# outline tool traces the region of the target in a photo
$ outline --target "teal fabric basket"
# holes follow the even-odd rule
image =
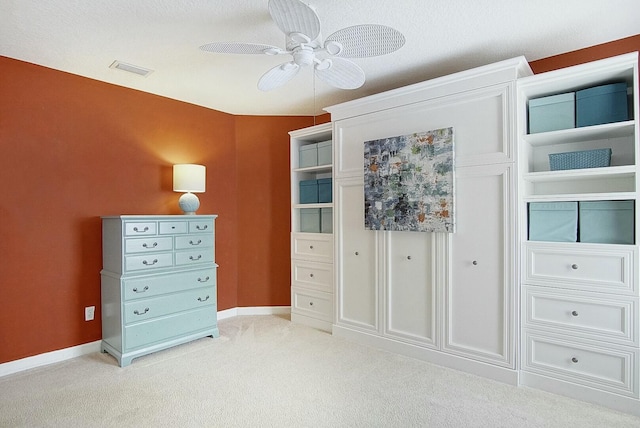
[[[582,127],[624,121],[628,120],[627,83],[613,83],[585,89],[576,92],[576,127]]]
[[[620,244],[627,244],[632,245],[635,243],[634,220],[634,201],[630,200],[623,200],[621,201],[585,201],[579,203],[579,215],[580,221],[579,225],[580,233],[579,231],[580,242],[595,243]]]
[[[317,180],[318,190],[318,203],[332,203],[332,178],[325,178]]]
[[[333,233],[333,212],[332,208],[321,208],[321,228],[320,233]]]
[[[299,149],[299,167],[301,168],[317,166],[318,164],[318,148],[316,143],[302,146]]]
[[[530,99],[528,103],[529,129],[530,134],[571,128],[575,128],[575,92],[565,93],[533,99]]]
[[[596,149],[594,150],[589,150],[561,153],[549,154],[550,171],[590,168],[607,167],[611,165],[610,164],[612,149]]]
[[[318,180],[303,180],[299,182],[299,200],[301,204],[312,203],[318,203]]]
[[[306,208],[300,210],[300,232],[309,233],[321,233],[321,212],[319,208]]]
[[[529,241],[576,242],[578,235],[578,202],[533,202],[529,204]]]

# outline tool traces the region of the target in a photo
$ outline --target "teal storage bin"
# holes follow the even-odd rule
[[[630,200],[624,200],[622,201],[585,201],[579,203],[580,233],[579,231],[580,242],[593,243],[624,244],[632,245],[635,243],[634,220],[635,216],[634,211],[634,201]]]
[[[575,242],[578,236],[578,202],[533,202],[529,204],[529,241]]]
[[[333,215],[332,208],[321,208],[321,233],[333,233]]]
[[[318,157],[317,142],[312,144],[304,145],[299,148],[299,167],[301,168],[317,166],[318,164]]]
[[[300,232],[311,233],[320,233],[321,229],[321,213],[319,208],[306,208],[300,210]]]
[[[332,165],[332,140],[326,141],[317,143],[318,161],[318,165]]]
[[[317,180],[318,186],[318,203],[332,203],[332,178],[326,178]]]
[[[612,149],[606,148],[608,149],[600,149],[549,154],[550,171],[576,169],[593,168],[606,167],[610,166],[610,162],[612,153]]]
[[[575,128],[575,92],[570,92],[561,94],[534,99],[530,99],[528,104],[529,122],[529,134],[572,128]]]
[[[299,199],[301,204],[310,203],[318,203],[318,180],[303,180],[299,182]]]
[[[628,120],[627,87],[627,83],[615,83],[585,89],[576,92],[576,123],[577,127],[589,126]]]

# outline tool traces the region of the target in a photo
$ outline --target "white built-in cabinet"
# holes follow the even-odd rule
[[[638,158],[638,54],[633,53],[524,78],[519,81],[517,111],[520,178],[519,207],[521,254],[520,274],[521,288],[521,348],[520,383],[596,403],[640,415],[640,372],[638,246],[639,241],[637,200],[639,187]],[[538,202],[614,201],[631,199],[635,206],[634,222],[636,226],[630,244],[529,241],[527,231],[528,204]],[[539,133],[528,134],[528,106],[531,99],[617,82],[627,82],[628,88],[629,120]],[[612,148],[611,167],[550,171],[548,154],[601,148]]]
[[[333,333],[376,346],[512,383],[517,383],[516,361],[518,295],[517,284],[515,137],[515,83],[517,78],[531,74],[528,64],[521,57],[326,108],[332,114],[334,147],[334,226],[335,312]],[[438,129],[454,127],[455,163],[455,234],[365,230],[363,179],[364,158],[363,143],[370,140]]]

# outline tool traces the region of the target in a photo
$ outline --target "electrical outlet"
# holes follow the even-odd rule
[[[95,310],[95,306],[88,306],[90,307],[85,307],[85,321],[89,321],[94,320]]]

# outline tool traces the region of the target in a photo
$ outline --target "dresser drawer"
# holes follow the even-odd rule
[[[133,349],[138,348],[160,342],[168,342],[173,338],[207,329],[214,329],[217,325],[217,314],[215,305],[207,305],[207,306],[186,312],[182,312],[174,315],[129,325],[124,327],[124,346],[127,352]]]
[[[182,251],[176,252],[176,265],[180,266],[189,265],[195,265],[203,263],[212,263],[214,258],[212,248],[204,248],[199,250],[186,251]]]
[[[523,281],[528,284],[552,286],[602,292],[606,291],[624,294],[635,294],[634,264],[637,265],[637,252],[635,246],[610,246],[611,250],[603,250],[601,245],[595,246],[584,244],[538,244],[528,243],[526,247],[526,255]]]
[[[529,371],[574,383],[633,397],[638,397],[638,383],[637,374],[639,359],[638,349],[634,348],[610,345],[606,347],[600,346],[600,342],[592,341],[567,340],[566,337],[545,334],[525,329],[525,351],[523,365],[523,370]]]
[[[213,247],[214,239],[211,234],[203,234],[199,235],[195,235],[177,236],[175,239],[175,245],[176,249],[209,248]]]
[[[124,304],[123,318],[125,324],[129,324],[163,316],[196,308],[206,305],[215,304],[215,295],[216,291],[215,287],[207,287],[184,291],[179,293],[175,293],[162,295],[145,299],[132,300]]]
[[[193,220],[189,221],[188,229],[189,233],[203,233],[207,232],[209,233],[213,233],[213,220],[206,220]]]
[[[292,284],[327,292],[332,292],[333,288],[333,265],[329,263],[319,263],[307,261],[295,260],[292,260]]]
[[[188,225],[186,221],[160,221],[159,224],[159,234],[180,234],[187,233],[188,229]]]
[[[173,265],[173,253],[154,253],[145,255],[131,256],[129,255],[125,256],[125,267],[126,271],[146,270],[170,267]]]
[[[333,317],[333,294],[301,289],[296,287],[292,287],[292,312],[322,320],[331,322]]]
[[[332,235],[327,234],[327,236],[320,234],[304,234],[292,233],[292,258],[304,259],[314,261],[319,261],[331,263],[333,262],[333,239]]]
[[[125,240],[125,253],[133,253],[140,252],[140,253],[156,251],[169,251],[173,249],[173,241],[171,237],[155,237],[151,238],[129,238]]]
[[[530,327],[559,329],[571,334],[590,337],[596,340],[600,340],[628,345],[638,345],[638,299],[584,292],[537,287],[524,287],[524,312],[526,325]]]
[[[125,301],[151,297],[163,294],[203,287],[216,285],[216,273],[215,268],[211,268],[172,274],[153,275],[132,279],[125,279],[123,282],[123,295]]]
[[[125,222],[125,236],[134,236],[157,235],[157,222]]]

